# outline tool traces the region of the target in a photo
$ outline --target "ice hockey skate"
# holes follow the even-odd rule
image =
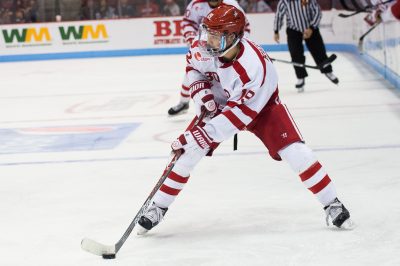
[[[338,84],[339,82],[338,78],[332,73],[334,72],[328,72],[330,73],[325,73],[325,75],[329,80],[335,84]]]
[[[324,208],[326,215],[326,222],[328,227],[329,225],[329,220],[331,220],[332,224],[341,229],[345,229],[349,230],[353,229],[355,225],[354,224],[352,220],[350,218],[350,214],[349,212],[341,202],[336,198],[329,204],[330,205],[324,207]]]
[[[168,209],[169,208],[163,208],[159,207],[154,203],[153,203],[146,212],[139,220],[138,223],[138,227],[137,234],[139,235],[143,235],[145,234],[154,227],[159,224],[163,218]]]
[[[299,79],[298,78],[297,84],[296,82],[295,86],[299,93],[304,92],[305,79],[303,78]]]
[[[183,102],[181,101],[176,105],[172,107],[168,110],[168,114],[171,116],[173,116],[186,113],[189,107],[189,102]]]

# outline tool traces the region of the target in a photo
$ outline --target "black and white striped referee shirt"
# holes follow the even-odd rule
[[[307,0],[280,0],[278,4],[274,22],[274,32],[278,33],[281,28],[283,24],[283,19],[286,15],[286,27],[296,31],[303,32],[308,28],[317,28],[320,22],[322,16],[321,9],[318,3],[314,0],[308,0],[306,4],[301,4]]]

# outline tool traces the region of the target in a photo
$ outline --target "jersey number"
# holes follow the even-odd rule
[[[205,72],[206,77],[209,81],[213,81],[214,80],[218,82],[220,82],[220,80],[218,74],[215,72]]]

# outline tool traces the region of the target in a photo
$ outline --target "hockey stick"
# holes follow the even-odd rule
[[[333,54],[330,56],[320,64],[316,66],[313,66],[305,64],[289,61],[279,59],[271,58],[269,58],[273,61],[274,61],[291,64],[295,66],[300,67],[316,69],[320,70],[331,64],[337,57],[335,54]]]
[[[114,259],[116,255],[123,245],[133,230],[140,218],[145,212],[151,203],[154,196],[171,172],[182,153],[176,152],[174,156],[164,172],[140,209],[118,242],[113,245],[105,245],[98,242],[94,240],[88,238],[84,238],[81,242],[81,248],[88,252],[96,255],[101,256],[105,259]],[[206,114],[206,111],[203,111],[194,124],[195,125],[202,121]]]
[[[378,26],[381,22],[381,20],[377,22],[363,34],[361,36],[359,39],[358,44],[358,48],[361,54],[363,51],[363,42],[364,38]]]
[[[388,0],[376,5],[367,5],[364,9],[360,9],[349,14],[339,13],[338,16],[343,18],[347,18],[358,14],[361,13],[369,13],[371,9],[372,9],[378,6],[379,5],[383,5],[391,2],[395,0]],[[347,9],[350,10],[352,9]],[[342,4],[343,6],[343,3]]]

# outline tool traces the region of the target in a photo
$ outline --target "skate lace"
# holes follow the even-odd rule
[[[336,201],[332,203],[331,203],[328,208],[325,209],[326,215],[326,223],[328,227],[329,225],[329,218],[330,216],[332,221],[333,221],[338,217],[341,212],[342,214],[343,208],[343,204],[340,202]]]
[[[153,224],[157,223],[161,221],[164,215],[164,211],[160,208],[156,206],[152,205],[144,216],[150,220]]]

